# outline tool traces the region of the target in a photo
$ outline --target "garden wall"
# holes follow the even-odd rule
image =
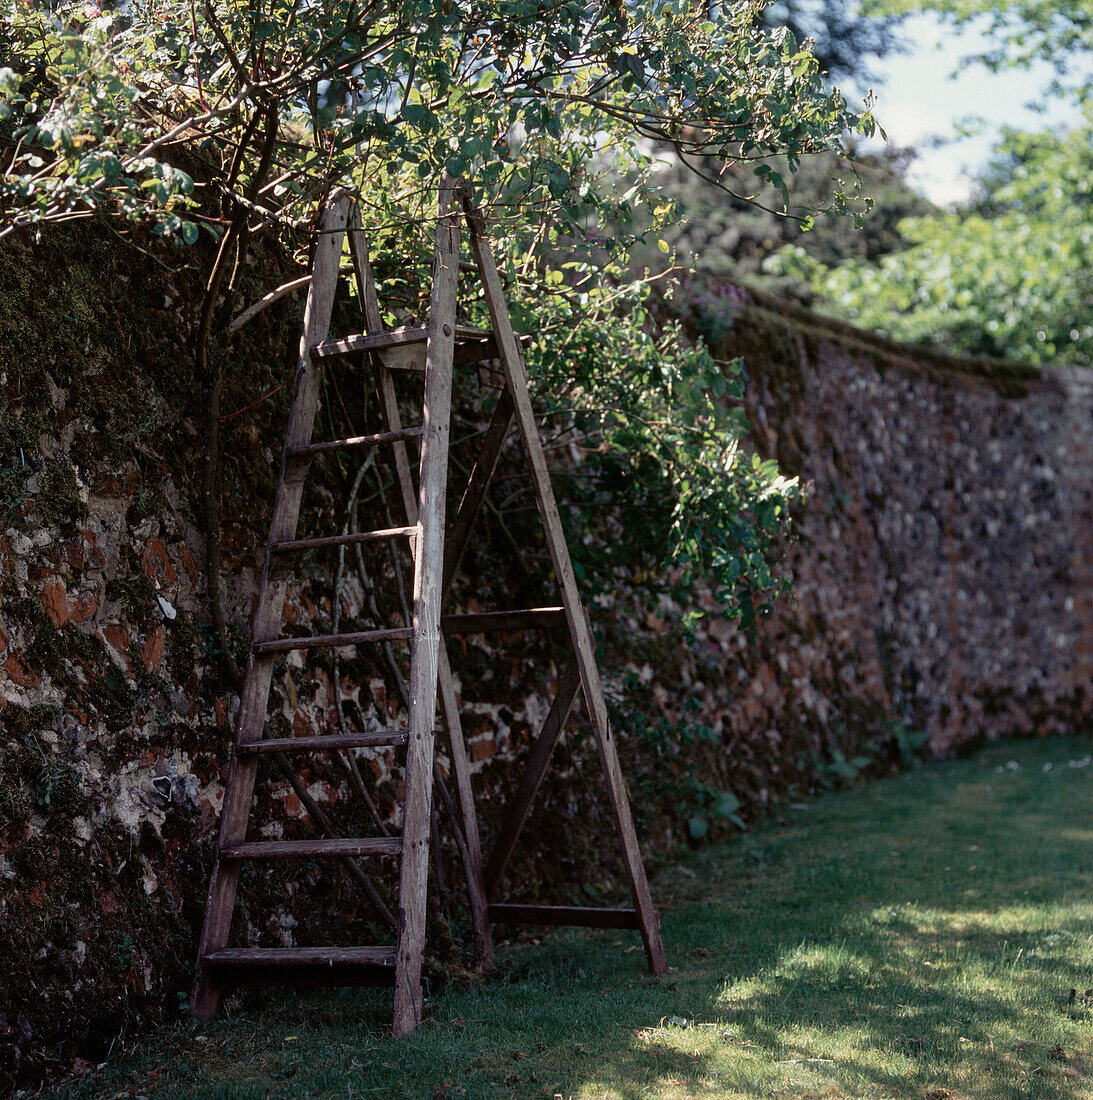
[[[794,603],[780,608],[760,643],[790,667],[777,678],[784,694],[776,704],[824,710],[827,702],[814,680],[832,661],[861,703],[870,699],[892,719],[929,734],[930,749],[939,756],[984,738],[1051,734],[1089,722],[1093,693],[1093,372],[1074,367],[1032,371],[1019,365],[957,359],[884,341],[751,291],[722,351],[744,355],[751,369],[749,396],[756,444],[812,486],[790,557],[794,578]]]
[[[1088,728],[1093,647],[1093,388],[1084,374],[961,361],[884,343],[757,294],[687,316],[723,356],[746,356],[754,443],[810,486],[787,557],[794,592],[750,640],[716,617],[688,641],[669,599],[652,611],[622,586],[594,607],[610,703],[620,729],[639,824],[654,863],[680,839],[720,835],[756,821],[769,806],[909,761],[921,730],[937,755],[986,738]],[[0,260],[0,501],[5,519],[0,540],[0,877],[0,1087],[98,1059],[125,1025],[177,1013],[188,989],[237,704],[210,620],[200,499],[202,381],[187,373],[196,273],[166,277],[148,253],[124,252],[105,238],[71,235],[32,249],[8,244]],[[295,307],[272,309],[262,335],[232,349],[246,365],[221,400],[231,413],[274,391],[255,412],[225,420],[222,516],[225,606],[237,648],[245,644],[288,391],[275,391],[294,357]],[[547,643],[500,667],[494,651],[473,640],[453,650],[488,838],[518,755],[546,711],[555,669]],[[561,901],[579,877],[605,897],[618,888],[587,747],[578,732],[566,739],[531,830],[546,855],[515,860],[510,896]],[[278,669],[270,718],[276,728],[304,733],[335,728],[337,703],[356,721],[397,723],[401,704],[382,666],[296,661]],[[243,886],[240,935],[250,942],[293,944],[306,932],[357,935],[368,920],[342,892],[319,893],[325,922],[303,926],[298,902],[258,876]],[[355,573],[335,593],[328,574],[301,575],[285,617],[301,631],[328,620],[336,598],[346,619],[367,609],[368,591]],[[293,836],[306,828],[305,809],[276,773],[258,788],[263,836]],[[317,769],[304,774],[311,798],[352,823],[352,776]],[[364,756],[364,774],[384,812],[395,812],[399,777],[380,751]],[[477,564],[497,581],[478,598],[509,598],[504,546]],[[255,298],[284,277],[272,256],[248,290]],[[434,912],[434,936],[458,935],[458,913]],[[602,828],[576,849],[567,819]]]

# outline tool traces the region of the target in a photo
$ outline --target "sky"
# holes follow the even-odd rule
[[[1061,105],[1041,115],[1023,106],[1043,89],[1051,77],[1047,65],[1025,72],[992,73],[977,65],[951,77],[961,58],[985,49],[986,38],[976,29],[957,32],[940,24],[934,16],[916,16],[905,23],[903,31],[909,50],[873,63],[883,82],[874,88],[877,99],[874,114],[893,145],[918,147],[921,153],[911,173],[911,181],[941,207],[968,198],[976,169],[984,164],[1002,124],[1041,130],[1050,124],[1077,120],[1074,108]],[[976,137],[929,147],[932,138],[951,136],[956,122],[968,116],[982,116],[987,126]]]

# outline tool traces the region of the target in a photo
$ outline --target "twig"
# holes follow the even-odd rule
[[[263,310],[285,296],[310,284],[311,276],[307,275],[283,284],[264,296],[241,313],[230,323],[228,330],[229,334],[233,334]]]
[[[241,408],[227,414],[221,414],[219,418],[221,422],[225,422],[247,412],[282,390],[287,384],[287,380],[276,386],[265,394]]]

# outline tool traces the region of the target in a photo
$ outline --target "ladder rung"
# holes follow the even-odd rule
[[[238,744],[236,748],[237,754],[245,755],[275,752],[296,752],[318,750],[332,751],[362,747],[400,746],[407,742],[408,735],[406,730],[385,729],[368,733],[359,733],[287,738],[270,738]]]
[[[352,335],[337,339],[322,341],[311,349],[312,358],[318,360],[369,351],[378,351],[426,341],[430,332],[427,325],[412,325],[383,331]],[[489,331],[471,327],[456,325],[454,337],[458,340],[482,340],[492,335]]]
[[[289,984],[294,987],[389,986],[395,982],[396,948],[376,946],[347,948],[273,948],[223,949],[201,956],[201,967],[217,975],[218,982],[235,983],[249,987],[269,987]]]
[[[376,351],[426,341],[429,329],[424,325],[414,325],[401,327],[385,331],[351,335],[340,339],[329,339],[321,342],[311,349],[312,359],[318,360],[368,351]]]
[[[605,928],[641,929],[636,909],[574,907],[519,904],[490,904],[489,909],[489,918],[492,923],[535,924],[554,926],[577,926]]]
[[[354,857],[399,855],[402,850],[402,837],[312,839],[292,841],[264,841],[246,842],[228,846],[218,851],[221,859],[275,859],[321,857]]]
[[[254,653],[265,654],[307,649],[350,646],[384,641],[409,640],[413,637],[413,629],[409,627],[400,627],[353,633],[278,639],[254,643],[253,647]]]
[[[444,631],[449,634],[469,634],[490,632],[541,629],[557,629],[566,626],[565,610],[561,607],[547,607],[505,611],[444,615],[441,620]]]
[[[423,427],[417,426],[395,431],[308,444],[309,445],[288,449],[288,456],[294,458],[311,456],[336,450],[369,447],[404,441],[419,437],[423,434]]]
[[[201,961],[206,965],[254,966],[364,965],[393,966],[396,958],[396,948],[392,946],[361,946],[353,947],[236,948],[224,948],[203,956]]]
[[[353,533],[348,534],[270,543],[270,549],[275,552],[285,553],[343,545],[350,545],[384,540],[404,536],[414,536],[418,530],[415,525],[395,528]]]

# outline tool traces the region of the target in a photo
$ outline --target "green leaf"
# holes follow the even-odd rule
[[[713,807],[713,812],[717,817],[731,818],[739,808],[741,804],[738,798],[730,792],[721,792],[718,796]]]

